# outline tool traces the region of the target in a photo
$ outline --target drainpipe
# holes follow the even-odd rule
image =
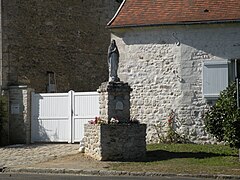
[[[236,82],[237,94],[237,108],[239,108],[239,80],[240,79],[236,78]]]
[[[237,59],[235,59],[235,77],[236,81],[237,95],[237,108],[239,108],[239,80],[237,74]]]
[[[239,80],[237,76],[237,59],[235,59],[235,75],[236,81],[237,95],[237,107],[239,110]],[[240,147],[239,149],[239,163],[240,161]]]

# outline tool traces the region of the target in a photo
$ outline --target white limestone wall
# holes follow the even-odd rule
[[[120,53],[119,76],[121,80],[128,83],[133,89],[131,96],[131,116],[148,125],[147,132],[147,137],[148,143],[159,141],[160,129],[160,125],[166,123],[169,118],[169,113],[173,111],[174,115],[175,127],[178,132],[185,135],[193,142],[200,143],[209,142],[210,136],[204,131],[204,123],[202,117],[208,106],[205,99],[202,96],[202,64],[203,60],[225,59],[231,59],[240,58],[240,25],[229,24],[227,25],[204,25],[182,26],[173,26],[153,28],[154,27],[138,28],[112,29],[112,39],[116,40]]]

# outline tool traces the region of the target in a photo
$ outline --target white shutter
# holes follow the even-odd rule
[[[210,61],[204,61],[203,64],[203,96],[208,99],[215,99],[219,97],[220,91],[224,90],[228,85],[228,61],[226,60],[217,60],[213,61],[208,60]]]

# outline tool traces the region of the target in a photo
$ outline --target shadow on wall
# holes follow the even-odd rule
[[[154,44],[158,45],[169,44],[175,44],[181,48],[181,54],[183,58],[190,59],[192,55],[194,54],[194,50],[199,53],[200,50],[207,55],[208,54],[225,59],[240,58],[240,26],[233,25],[229,24],[223,25],[199,25],[177,26],[172,26],[156,28],[134,29],[124,31],[124,33],[119,33],[116,31],[115,35],[121,37],[125,44],[129,45],[148,44]],[[184,46],[192,48],[192,54],[186,54]]]
[[[39,118],[40,114],[40,111],[39,113],[40,107],[40,103],[39,101],[44,98],[39,94],[33,94],[32,97],[32,105],[31,128],[31,141],[32,143],[37,142],[50,142],[50,139],[48,135],[48,130],[44,127],[42,123],[41,124]]]
[[[43,126],[38,122],[40,121],[35,122],[37,123],[37,127],[39,128],[36,129],[38,138],[37,137],[36,142],[42,142],[40,141],[46,142],[50,142],[50,139],[48,135],[48,132],[52,130],[48,130]]]

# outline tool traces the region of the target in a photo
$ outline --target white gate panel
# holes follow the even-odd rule
[[[84,124],[88,123],[88,121],[93,120],[94,120],[96,116],[99,116],[99,94],[96,92],[75,92],[77,93],[73,93],[73,121],[72,126],[73,124],[72,131],[72,142],[79,142],[84,136],[83,129],[84,131]]]
[[[48,118],[50,119],[39,119],[38,122],[39,123],[38,128],[38,133],[34,140],[36,142],[68,142],[69,140],[69,132],[66,127],[69,127],[69,120],[67,119],[59,119],[61,118],[56,119],[52,119]]]
[[[71,114],[68,112],[71,112],[71,98],[68,93],[50,93],[34,94],[33,92],[32,99],[32,105],[33,109],[32,116],[32,142],[69,142],[71,135]]]
[[[40,114],[38,115],[45,117],[64,117],[68,118],[68,110],[70,109],[66,109],[66,105],[68,104],[69,100],[68,93],[61,94],[59,93],[57,94],[40,94],[43,98],[39,100],[39,110]]]
[[[88,121],[92,120],[99,115],[99,94],[96,92],[77,92],[69,91],[69,93],[50,93],[32,94],[32,105],[31,138],[31,142],[70,142],[68,143],[79,142],[83,138],[84,124],[88,123]]]

